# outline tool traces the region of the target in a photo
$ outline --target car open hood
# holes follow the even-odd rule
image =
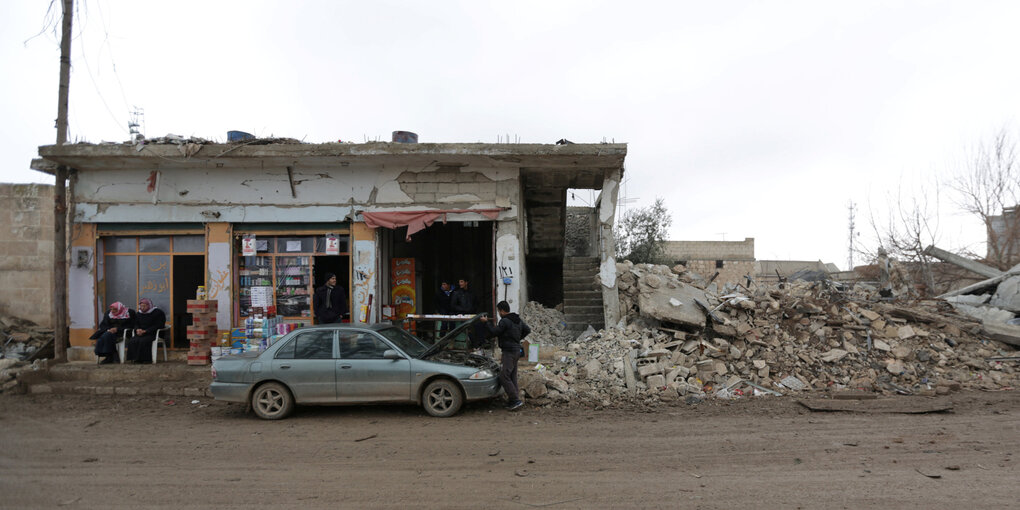
[[[479,313],[450,332],[439,339],[420,356],[419,359],[426,359],[438,352],[444,349],[453,342],[456,337],[478,322],[480,318],[487,315],[486,313]]]

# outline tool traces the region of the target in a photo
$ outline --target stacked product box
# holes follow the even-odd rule
[[[208,365],[211,360],[211,345],[217,337],[218,329],[216,321],[217,306],[218,300],[187,300],[187,310],[192,318],[192,325],[187,327],[187,337],[190,343],[187,359],[189,365]]]

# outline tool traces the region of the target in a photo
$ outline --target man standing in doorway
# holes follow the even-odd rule
[[[452,292],[450,300],[450,309],[455,314],[472,315],[478,312],[477,300],[474,295],[469,289],[469,284],[468,280],[461,278],[458,283],[458,288]]]
[[[497,304],[497,311],[500,317],[495,327],[487,316],[480,319],[487,326],[490,336],[497,337],[499,347],[501,351],[501,366],[499,378],[508,400],[506,408],[511,411],[516,411],[525,405],[520,399],[517,374],[517,366],[522,350],[520,341],[530,333],[530,327],[515,313],[510,313],[510,307],[507,301],[502,301]]]
[[[450,284],[446,281],[442,281],[440,289],[436,294],[436,313],[442,315],[448,315],[452,314],[451,303],[453,291]],[[445,320],[440,322],[440,334],[444,335],[452,330],[454,324],[450,321]]]
[[[324,285],[316,289],[313,296],[313,308],[314,314],[319,324],[324,324],[341,322],[342,318],[347,312],[347,304],[346,295],[343,288],[337,286],[337,279],[334,273],[327,273]]]
[[[454,314],[469,315],[473,315],[479,311],[479,307],[478,302],[475,296],[469,289],[469,281],[463,278],[458,281],[458,288],[454,290],[451,296],[451,309]],[[471,349],[480,349],[485,343],[485,330],[481,323],[476,323],[472,329],[468,332],[469,340]]]

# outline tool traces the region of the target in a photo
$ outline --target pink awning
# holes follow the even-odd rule
[[[495,220],[502,209],[498,208],[490,209],[461,209],[439,210],[411,211],[377,212],[361,212],[366,225],[372,228],[384,227],[392,229],[407,226],[406,240],[410,241],[411,235],[420,231],[431,225],[438,219],[442,218],[444,224],[446,220],[446,215],[450,213],[478,213],[491,220]]]

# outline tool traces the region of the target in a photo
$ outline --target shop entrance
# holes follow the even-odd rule
[[[414,260],[414,277],[415,313],[422,314],[437,313],[436,295],[443,281],[448,281],[454,289],[459,279],[468,279],[469,287],[479,302],[482,311],[492,314],[495,308],[495,287],[493,278],[494,264],[493,257],[494,249],[493,222],[488,221],[437,223],[413,235],[410,242],[405,241],[405,228],[386,231],[388,235],[383,236],[384,241],[382,266],[386,277],[380,281],[381,304],[394,304],[391,294],[393,283],[390,267],[392,258],[409,258]]]
[[[332,256],[318,255],[313,257],[313,291],[325,284],[326,280],[325,275],[329,273],[336,275],[338,288],[343,289],[347,298],[347,309],[345,315],[345,320],[349,319],[351,311],[350,278],[350,259],[349,255]]]
[[[173,276],[172,291],[172,304],[173,316],[168,318],[169,325],[171,325],[173,338],[171,343],[173,348],[189,348],[189,343],[186,334],[186,326],[191,325],[191,318],[187,311],[186,300],[196,298],[197,287],[204,284],[205,264],[205,257],[201,255],[172,255],[172,272]]]

